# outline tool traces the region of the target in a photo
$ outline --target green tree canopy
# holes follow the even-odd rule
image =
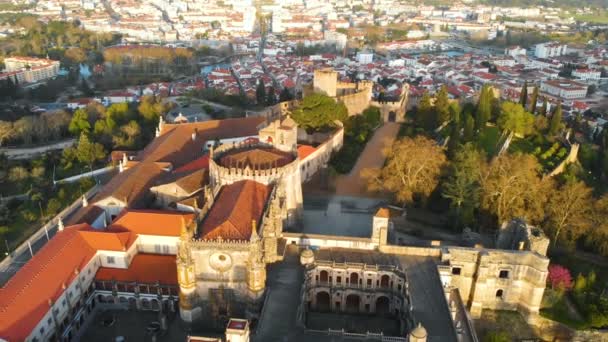
[[[561,101],[559,102],[550,120],[549,126],[549,130],[548,134],[551,136],[555,136],[559,133],[563,126],[562,123],[562,115],[563,117]]]
[[[485,163],[485,157],[471,142],[462,146],[456,153],[450,166],[449,175],[443,186],[442,196],[450,200],[451,208],[456,219],[455,226],[460,227],[468,226],[474,223],[474,212],[478,207],[481,188],[480,183],[482,170]]]
[[[534,131],[534,124],[535,120],[533,115],[525,111],[523,105],[506,101],[501,104],[501,112],[497,123],[499,128],[504,131],[509,131],[521,135],[528,135]]]
[[[294,110],[292,117],[297,122],[299,126],[309,131],[318,131],[330,128],[335,126],[335,120],[345,122],[348,117],[347,108],[343,103],[338,103],[332,98],[322,94],[315,93],[305,97],[298,108]]]
[[[77,136],[83,133],[89,133],[90,129],[91,129],[91,125],[89,121],[89,115],[87,111],[82,108],[78,108],[74,113],[68,127],[69,132],[75,136]]]

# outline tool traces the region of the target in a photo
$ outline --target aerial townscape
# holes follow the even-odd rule
[[[608,341],[608,1],[599,0],[0,0],[0,342],[86,341],[283,342],[364,341],[407,342]]]

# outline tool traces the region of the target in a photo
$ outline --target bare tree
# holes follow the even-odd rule
[[[481,185],[481,208],[496,217],[498,224],[516,217],[526,218],[532,222],[540,222],[544,216],[543,206],[546,196],[546,189],[550,186],[550,182],[541,180],[539,175],[540,165],[533,156],[520,154],[504,154],[494,159],[482,170]]]
[[[592,204],[592,189],[588,187],[581,181],[570,181],[559,187],[553,189],[550,193],[547,203],[545,229],[552,239],[555,245],[560,239],[564,241],[573,241],[590,229],[592,222],[593,205]]]
[[[381,169],[369,169],[363,170],[363,177],[367,179],[369,189],[373,191],[385,190],[394,194],[397,200],[407,203],[412,203],[416,197],[425,201],[438,185],[439,179],[446,162],[446,156],[443,148],[439,146],[432,140],[422,136],[418,136],[414,138],[403,138],[398,140],[390,147],[382,151],[387,157],[386,165]]]

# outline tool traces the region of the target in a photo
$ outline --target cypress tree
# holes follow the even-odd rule
[[[538,99],[538,93],[539,91],[538,86],[535,86],[533,90],[532,96],[531,98],[530,107],[529,111],[533,114],[535,114],[536,110],[537,103]]]
[[[479,130],[483,129],[491,116],[492,108],[492,92],[488,86],[484,85],[482,88],[477,107],[476,111],[475,124],[475,128]]]
[[[549,135],[554,136],[558,134],[561,127],[562,115],[562,107],[561,102],[559,102],[551,118],[549,126]]]
[[[454,156],[455,152],[460,144],[460,133],[461,129],[460,118],[460,111],[457,105],[454,105],[449,107],[451,114],[451,125],[450,138],[448,142],[448,148],[447,153],[449,158],[452,158]]]
[[[261,79],[260,79],[257,86],[256,91],[256,98],[257,104],[264,104],[266,100],[266,95],[264,81]]]
[[[527,98],[528,93],[527,90],[528,85],[526,80],[525,82],[520,93],[520,103],[524,109],[526,108]]]
[[[475,122],[472,116],[472,115],[469,114],[465,112],[464,115],[465,116],[464,123],[463,138],[463,142],[469,142],[473,140],[474,136]]]
[[[547,106],[548,105],[547,100],[544,96],[543,98],[543,102],[542,106],[539,109],[538,114],[544,116],[546,116]]]
[[[425,91],[419,103],[416,113],[415,120],[416,126],[421,127],[428,129],[432,127],[434,121],[433,114],[433,107],[431,103],[431,98],[429,94]]]
[[[276,104],[276,96],[275,91],[273,86],[269,87],[269,90],[267,94],[266,101],[266,105],[270,106]]]
[[[442,85],[439,91],[436,96],[434,106],[435,104],[435,122],[434,126],[438,127],[446,121],[450,119],[450,110],[449,105],[450,107],[447,89],[446,85]]]

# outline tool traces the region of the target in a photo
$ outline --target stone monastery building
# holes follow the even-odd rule
[[[274,112],[264,116],[191,123],[170,124],[160,120],[155,139],[143,150],[120,160],[118,174],[90,199],[83,198],[82,207],[66,221],[59,221],[57,234],[0,289],[0,341],[65,341],[78,340],[98,309],[117,307],[166,313],[179,311],[181,319],[188,324],[232,331],[243,341],[249,341],[249,322],[260,318],[267,292],[267,265],[284,261],[286,249],[300,248],[300,264],[293,265],[304,273],[296,319],[303,334],[311,333],[307,322],[338,315],[387,322],[394,333],[391,341],[426,341],[427,336],[443,341],[476,341],[469,316],[478,317],[483,309],[520,310],[532,323],[538,314],[547,276],[546,239],[534,228],[518,220],[502,228],[497,249],[458,247],[420,247],[395,245],[393,223],[403,218],[402,212],[380,207],[371,218],[368,238],[311,234],[301,230],[303,210],[302,184],[327,165],[331,155],[342,147],[344,131],[340,123],[332,133],[309,135],[299,129],[289,115],[287,104],[279,104]]]

